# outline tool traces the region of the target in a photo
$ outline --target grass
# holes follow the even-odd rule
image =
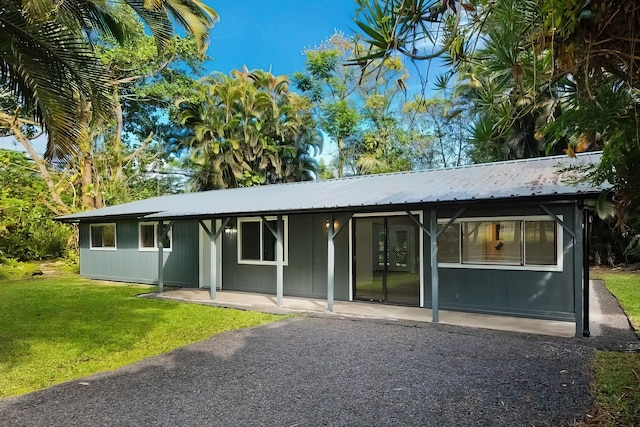
[[[39,264],[35,262],[24,263],[9,259],[4,259],[0,258],[0,280],[7,280],[31,277],[33,273],[39,270]]]
[[[608,426],[633,426],[640,425],[640,353],[632,352],[598,351],[594,362],[594,382],[593,391],[598,410],[597,416],[592,420],[592,424]],[[640,329],[640,273],[628,272],[599,271],[592,273],[591,277],[604,280],[606,286],[617,299],[629,318],[636,331]]]
[[[258,325],[282,319],[282,316],[150,299],[136,298],[136,295],[153,291],[153,287],[138,285],[119,285],[99,283],[68,274],[59,276],[18,280],[0,281],[0,398],[22,394],[105,370],[110,370],[199,341],[224,331]]]
[[[640,331],[640,272],[604,271],[598,270],[590,274],[592,279],[600,279],[604,281],[607,288],[618,300],[622,308],[623,308],[636,331]]]

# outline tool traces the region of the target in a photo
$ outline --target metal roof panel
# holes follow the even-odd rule
[[[135,216],[155,219],[188,217],[237,216],[245,214],[260,214],[370,207],[473,200],[487,200],[585,194],[596,194],[608,186],[596,187],[588,182],[571,183],[572,172],[559,170],[572,166],[597,164],[602,156],[598,153],[581,153],[575,158],[564,156],[547,157],[422,171],[358,176],[329,180],[280,184],[163,196],[60,217],[61,221],[96,220],[102,218],[124,216]]]

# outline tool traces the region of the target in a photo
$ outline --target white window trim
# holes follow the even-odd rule
[[[90,250],[103,251],[117,251],[117,224],[114,222],[111,223],[95,223],[89,224],[90,231],[89,236]],[[94,227],[103,226],[108,226],[113,224],[114,228],[114,247],[93,247],[92,231]]]
[[[245,222],[259,222],[261,227],[260,240],[260,245],[261,259],[263,256],[263,244],[262,237],[264,232],[270,232],[264,225],[261,217],[245,217],[241,218],[238,218],[237,223],[237,264],[260,265],[277,265],[277,261],[255,260],[248,260],[242,259],[242,229],[241,224]],[[288,266],[288,216],[282,216],[284,232],[284,243],[283,247],[284,251],[284,256],[283,265]],[[264,216],[267,221],[276,220],[277,216]]]
[[[156,252],[160,249],[158,248],[159,230],[159,224],[155,222],[138,222],[138,242],[139,246],[138,250],[141,252]],[[141,229],[143,225],[154,225],[154,247],[142,247],[142,236]],[[163,247],[163,252],[171,252],[174,244],[172,236],[172,228],[168,233],[171,244],[170,248]]]
[[[559,272],[563,271],[564,249],[563,237],[564,233],[562,225],[549,215],[538,215],[534,216],[509,216],[487,217],[467,217],[455,220],[452,224],[460,224],[466,222],[473,222],[482,221],[487,222],[510,221],[522,221],[526,222],[543,221],[553,221],[556,225],[556,265],[517,264],[481,263],[462,263],[462,259],[459,263],[439,262],[437,267],[447,268],[470,269],[508,270],[531,271],[538,271]],[[524,263],[526,251],[524,240],[522,240],[522,255]],[[447,224],[450,219],[446,218],[438,219],[438,224]],[[563,220],[563,215],[557,215],[558,219]],[[461,257],[462,255],[462,249],[460,246],[459,251]],[[461,239],[458,239],[458,243],[461,247]]]

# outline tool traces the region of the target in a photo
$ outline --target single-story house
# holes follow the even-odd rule
[[[284,296],[326,298],[328,310],[332,310],[334,300],[395,304],[429,308],[436,323],[440,309],[576,322],[576,335],[588,334],[588,235],[589,208],[603,189],[576,179],[575,168],[597,164],[602,153],[583,153],[574,158],[559,156],[413,172],[394,173],[163,196],[59,217],[61,221],[79,223],[80,273],[86,278],[156,284],[161,292],[164,285],[209,288],[213,300],[217,289],[275,294],[280,305]]]

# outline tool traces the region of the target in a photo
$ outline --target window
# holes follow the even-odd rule
[[[520,265],[521,261],[520,236],[520,221],[470,221],[461,223],[462,229],[462,263],[492,263],[516,265]]]
[[[276,257],[277,251],[276,244],[277,242],[275,237],[261,218],[242,218],[238,220],[238,263],[245,264],[276,264]],[[283,216],[284,228],[284,263],[287,264],[288,260],[288,218]],[[267,217],[266,222],[273,230],[277,230],[277,219],[274,217]]]
[[[156,251],[158,248],[158,237],[161,233],[158,232],[159,228],[159,224],[155,223],[139,223],[139,250],[144,251]],[[163,250],[170,251],[172,242],[172,232],[170,229],[162,241],[163,245]]]
[[[506,268],[542,270],[562,270],[561,243],[562,234],[559,230],[559,226],[551,217],[541,216],[539,217],[505,218],[484,218],[456,220],[438,238],[438,261],[445,266],[454,266],[461,267],[467,265],[483,268]],[[441,231],[448,221],[444,220],[438,226]]]
[[[108,224],[90,224],[90,249],[116,249],[116,225],[115,223]]]
[[[556,243],[557,237],[557,227],[554,221],[529,221],[525,223],[525,239],[524,254],[525,264],[550,265],[555,265],[557,257],[557,247]]]
[[[460,240],[459,242],[460,227],[460,223],[452,223],[438,238],[438,258],[439,262],[450,263],[456,263],[460,262]],[[446,224],[438,224],[438,232],[440,232]]]

